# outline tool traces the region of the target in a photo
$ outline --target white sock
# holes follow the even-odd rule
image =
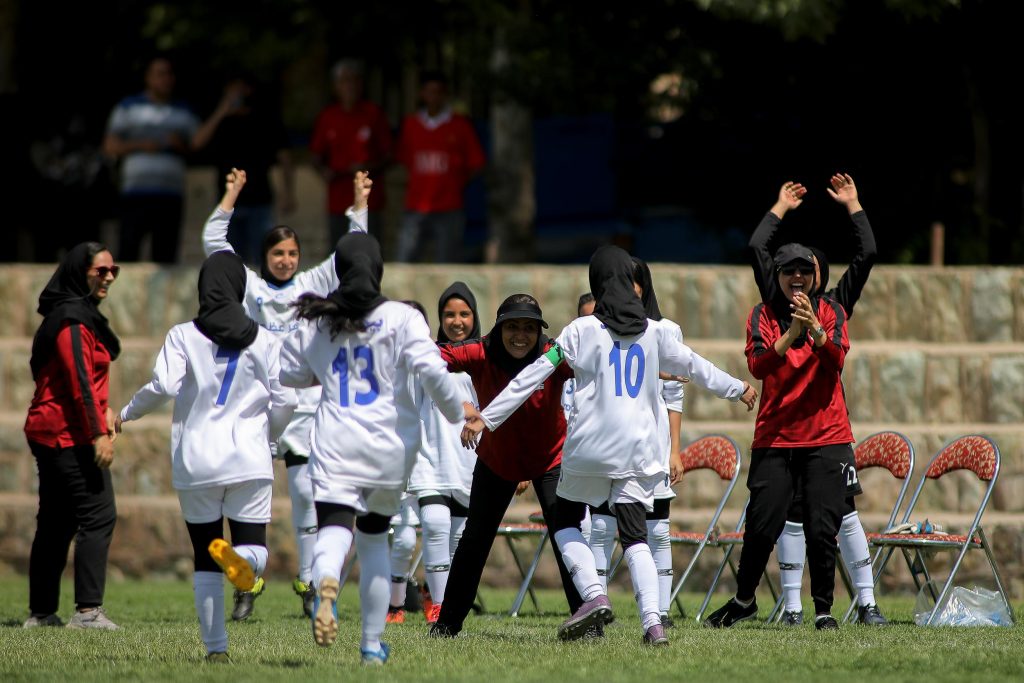
[[[625,550],[625,557],[627,561],[644,632],[653,626],[661,623],[659,605],[658,572],[649,546],[645,543],[636,543]]]
[[[568,528],[557,531],[554,536],[555,541],[563,557],[564,562],[583,601],[589,601],[606,592],[598,576],[594,561],[594,555],[586,543],[580,530],[575,528]]]
[[[454,557],[458,544],[461,539],[468,517],[462,517],[452,516],[451,519],[450,546],[450,553],[451,557]]]
[[[266,546],[258,545],[239,545],[233,547],[236,553],[248,562],[257,576],[261,576],[265,570],[268,558],[268,550]]]
[[[613,516],[594,514],[591,517],[591,529],[589,543],[596,569],[602,588],[607,592],[607,575],[611,567],[611,560],[614,552],[617,527],[617,519]]]
[[[292,521],[295,531],[298,560],[298,579],[309,584],[312,577],[312,569],[317,530],[317,519],[313,497],[313,491],[308,464],[287,467],[288,487],[292,508]]]
[[[353,534],[351,530],[340,526],[328,526],[319,528],[314,553],[314,559],[312,577],[314,585],[318,587],[324,578],[340,579],[341,570],[353,541]]]
[[[585,513],[584,518],[581,523],[581,533],[583,534],[584,538],[589,545],[590,542],[592,521],[589,506],[585,507]]]
[[[394,607],[403,607],[406,599],[408,577],[411,563],[416,544],[416,532],[414,527],[410,525],[400,525],[394,527],[390,554],[391,576],[391,596],[390,605]]]
[[[433,601],[437,604],[443,603],[451,562],[450,542],[451,526],[450,510],[447,506],[438,504],[430,504],[421,507],[420,512],[423,540],[423,558],[426,581]]]
[[[777,543],[776,552],[780,570],[780,575],[785,602],[785,611],[802,611],[801,593],[802,585],[802,578],[806,553],[806,542],[802,524],[787,521]]]
[[[659,609],[661,614],[668,615],[670,608],[670,600],[673,584],[673,576],[672,557],[669,520],[664,518],[659,520],[647,520],[648,544],[652,554],[658,574],[659,600]]]
[[[360,646],[362,650],[377,652],[380,648],[380,638],[384,630],[390,594],[389,585],[390,563],[387,533],[369,534],[357,530],[355,536],[356,549],[360,564],[360,583],[359,587],[362,622],[362,637]]]
[[[225,625],[224,604],[224,575],[219,572],[196,571],[193,578],[194,594],[194,603],[200,626],[200,634],[208,653],[213,652],[227,652],[228,636]]]
[[[859,605],[865,607],[875,604],[874,587],[870,553],[865,533],[857,512],[855,511],[843,517],[837,540],[844,564],[857,592]]]

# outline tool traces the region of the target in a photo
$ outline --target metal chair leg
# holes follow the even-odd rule
[[[513,618],[518,616],[527,593],[529,594],[535,609],[539,612],[539,605],[531,584],[549,533],[545,530],[542,535],[532,562],[529,568],[524,568],[511,536],[506,536],[507,543],[522,578],[522,583],[509,613]]]
[[[717,569],[710,586],[700,607],[696,615],[696,622],[700,622],[712,598],[714,591],[717,587],[726,566],[732,566],[730,559],[734,546],[730,545],[724,551],[723,558]]]
[[[1011,623],[1016,623],[1013,610],[1007,598],[1007,593],[1005,588],[989,543],[983,528],[978,526],[978,534],[982,542],[982,548],[985,553],[991,568],[997,587],[1011,620]]]

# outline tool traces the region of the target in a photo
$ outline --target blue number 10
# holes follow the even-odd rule
[[[375,401],[379,394],[379,385],[374,373],[374,361],[371,347],[361,345],[353,348],[353,363],[363,360],[365,365],[360,372],[359,378],[369,383],[368,391],[356,393],[354,398],[357,405],[367,405]],[[349,407],[348,369],[349,363],[347,348],[340,348],[332,364],[332,371],[339,374],[340,391],[339,402],[342,407]]]
[[[216,406],[221,406],[225,404],[227,398],[236,372],[238,359],[240,354],[240,350],[218,347],[216,358],[226,358],[228,362],[226,370],[219,394],[216,401]]]
[[[645,357],[640,346],[633,343],[627,350],[625,361],[625,386],[627,394],[630,398],[637,398],[642,384],[645,371]],[[609,364],[614,368],[615,384],[615,396],[622,396],[623,374],[623,365],[621,354],[620,342],[616,341],[609,355]],[[635,383],[633,379],[634,375],[633,368],[634,364],[638,367],[635,376]]]

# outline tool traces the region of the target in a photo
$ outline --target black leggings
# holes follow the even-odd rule
[[[458,633],[472,606],[487,559],[502,519],[514,495],[517,483],[505,480],[492,471],[483,461],[478,459],[473,476],[468,517],[463,535],[454,555],[444,600],[438,622],[439,627],[452,634]],[[557,466],[532,481],[546,523],[551,527],[557,518],[556,507],[556,491],[561,466]],[[551,534],[550,539],[554,551],[570,613],[575,612],[582,602]]]
[[[221,572],[220,568],[210,555],[208,549],[211,542],[216,539],[223,537],[223,517],[213,522],[205,523],[185,523],[193,546],[194,556],[194,571]],[[266,524],[260,523],[244,522],[228,519],[232,546],[253,545],[266,547]]]
[[[599,510],[598,514],[610,514],[616,519],[620,541],[624,550],[638,544],[647,542],[647,534],[646,519],[648,515],[642,502],[616,503],[613,514],[607,503],[592,509]],[[580,529],[587,505],[583,503],[569,500],[558,497],[558,515],[555,528],[552,536],[559,531],[570,528]],[[609,512],[602,512],[602,508]]]

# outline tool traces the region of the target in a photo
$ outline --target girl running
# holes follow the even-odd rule
[[[230,252],[217,252],[206,259],[199,274],[199,315],[192,321],[172,327],[157,358],[152,380],[137,391],[115,420],[115,430],[121,432],[123,422],[135,420],[155,410],[168,399],[175,398],[171,436],[172,477],[194,550],[194,594],[201,634],[210,661],[227,661],[228,637],[224,621],[223,571],[238,590],[250,590],[267,563],[266,526],[270,522],[273,473],[269,442],[279,437],[291,418],[295,405],[294,392],[283,390],[278,380],[279,363],[276,336],[249,319],[242,305],[247,277],[241,258]],[[221,539],[225,516],[228,520],[234,549]]]
[[[367,235],[350,234],[338,241],[334,258],[339,287],[325,298],[306,293],[297,302],[298,318],[307,321],[285,340],[281,351],[282,383],[298,388],[322,385],[312,433],[310,467],[318,525],[313,574],[317,595],[312,624],[315,643],[326,647],[337,637],[337,601],[342,564],[354,540],[360,563],[360,597],[362,617],[361,657],[365,664],[382,664],[388,660],[389,647],[380,641],[388,611],[390,566],[387,533],[392,516],[397,513],[420,445],[421,423],[408,383],[415,377],[450,423],[475,414],[472,406],[463,407],[456,382],[450,378],[422,316],[407,304],[388,301],[380,292],[383,264],[377,240]]]
[[[653,511],[654,489],[668,477],[667,450],[659,440],[659,374],[661,370],[687,377],[721,397],[742,401],[752,410],[757,394],[747,383],[726,374],[679,342],[668,328],[649,320],[633,287],[633,263],[628,254],[618,247],[601,247],[590,260],[590,285],[598,304],[593,315],[575,319],[564,329],[553,347],[520,374],[486,408],[478,419],[468,420],[463,440],[473,443],[485,426],[494,431],[565,361],[576,375],[574,411],[570,416],[561,476],[557,491],[557,516],[553,534],[584,602],[558,630],[562,640],[581,638],[591,627],[612,621],[612,611],[605,590],[597,575],[594,558],[581,533],[580,525],[587,505],[598,506],[608,501],[616,517],[640,612],[644,644],[667,645],[659,614],[657,571],[647,542],[646,513]]]
[[[338,285],[332,256],[307,271],[298,271],[301,252],[298,235],[289,227],[280,225],[268,232],[263,243],[264,260],[259,274],[246,268],[244,305],[249,316],[259,324],[275,334],[284,335],[298,327],[292,304],[301,293],[311,292],[322,296],[335,289]],[[313,546],[316,538],[316,519],[307,465],[309,456],[310,431],[320,392],[313,389],[299,392],[299,404],[292,421],[276,446],[276,457],[283,459],[286,467],[299,564],[297,577],[293,582],[293,590],[302,600],[303,609],[307,616],[311,616],[314,592],[310,584]],[[234,251],[227,239],[228,226],[238,197],[246,182],[245,170],[233,169],[227,176],[224,196],[206,223],[203,233],[204,252],[208,255],[218,251]],[[366,173],[355,173],[355,205],[347,211],[351,232],[366,232],[367,204],[372,182]],[[251,615],[254,601],[264,590],[264,580],[260,577],[252,591],[236,592],[232,619],[242,620]]]

